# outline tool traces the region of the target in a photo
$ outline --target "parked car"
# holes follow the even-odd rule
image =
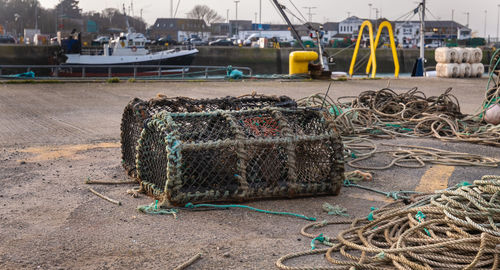
[[[92,39],[91,45],[94,46],[100,46],[104,44],[109,43],[110,37],[108,36],[99,36],[99,37],[93,40]]]
[[[166,37],[162,37],[158,39],[151,42],[151,45],[158,45],[163,46],[168,43],[168,45],[178,45],[179,43],[177,41],[170,39]]]
[[[204,46],[208,45],[208,42],[203,40],[199,38],[192,38],[183,42],[184,45],[188,45],[191,44],[197,46]]]
[[[431,44],[426,44],[424,48],[439,48],[440,46],[439,44],[433,43],[429,43]]]
[[[231,40],[223,39],[218,39],[209,43],[209,46],[233,46],[233,42]]]
[[[13,44],[17,43],[15,38],[9,35],[0,35],[0,44]]]

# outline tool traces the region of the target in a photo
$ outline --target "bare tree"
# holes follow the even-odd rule
[[[217,13],[216,11],[205,5],[196,5],[188,14],[188,18],[203,20],[206,24],[208,26],[213,23],[220,22],[224,21],[224,18]]]

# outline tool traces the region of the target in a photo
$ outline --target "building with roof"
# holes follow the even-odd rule
[[[453,39],[462,40],[471,38],[471,29],[454,21],[446,20],[448,21],[425,21],[425,44],[431,46],[443,46],[446,39]],[[410,48],[417,47],[420,42],[420,21],[397,21],[393,23],[394,30],[394,34],[399,43],[405,48]]]
[[[197,36],[201,38],[208,38],[210,35],[210,30],[206,24],[203,20],[196,19],[180,18],[158,18],[155,22],[149,29],[149,34],[150,38],[157,38],[164,37],[181,42],[190,38],[193,36]]]

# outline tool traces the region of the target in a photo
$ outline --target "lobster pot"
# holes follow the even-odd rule
[[[335,195],[339,193],[344,177],[343,145],[339,136],[334,130],[332,121],[322,116],[322,112],[302,109],[267,108],[239,111],[223,111],[196,113],[173,113],[163,112],[155,115],[148,121],[139,141],[137,157],[137,170],[142,189],[166,205],[178,206],[190,202],[240,201],[263,198],[292,197],[328,194]]]
[[[459,77],[464,78],[469,78],[471,75],[471,64],[467,63],[463,63],[459,64]]]
[[[137,179],[136,166],[137,143],[144,127],[144,122],[151,118],[154,114],[162,111],[171,112],[199,112],[219,110],[239,110],[251,108],[259,108],[272,106],[275,107],[286,107],[293,108],[297,106],[294,100],[286,96],[277,97],[275,96],[250,95],[239,97],[229,97],[213,99],[194,99],[183,97],[166,98],[161,96],[147,101],[136,98],[131,101],[125,108],[122,116],[121,129],[122,165],[130,176]]]
[[[436,69],[437,77],[448,78],[454,78],[459,77],[460,73],[460,68],[458,64],[454,63],[442,64],[444,63],[439,63],[436,65]]]
[[[479,48],[467,48],[467,49],[469,52],[469,59],[468,63],[472,64],[475,63],[479,63],[482,61],[483,53],[481,49]]]
[[[481,78],[484,73],[484,65],[481,63],[474,63],[472,64],[471,65],[471,77]]]
[[[454,48],[442,47],[435,49],[435,61],[438,63],[452,63],[457,62],[457,50]]]

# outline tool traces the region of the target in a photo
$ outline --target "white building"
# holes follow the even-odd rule
[[[420,38],[419,39],[420,31],[420,22],[410,21],[406,22],[395,22],[393,31],[394,31],[395,38],[401,47],[406,48],[411,48],[416,47],[419,42]]]
[[[425,44],[431,44],[442,47],[447,39],[452,39],[462,40],[471,38],[471,29],[453,21],[425,21]],[[417,47],[420,42],[420,21],[397,21],[393,23],[394,27],[395,37],[403,48],[410,48]]]
[[[352,16],[338,23],[338,33],[341,34],[352,34],[359,31],[361,25],[365,19],[361,19],[361,18],[355,16]]]

